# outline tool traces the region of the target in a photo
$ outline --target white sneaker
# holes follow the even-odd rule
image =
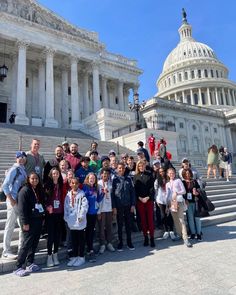
[[[72,265],[73,267],[76,261],[77,261],[78,257],[74,257],[72,258],[71,258],[69,262],[68,261],[67,266],[71,267]]]
[[[77,258],[74,264],[73,265],[74,267],[78,267],[84,264],[85,264],[85,258],[83,257],[77,257]]]
[[[164,239],[168,239],[169,235],[169,232],[164,232],[162,239],[163,238]]]
[[[10,253],[6,253],[2,254],[2,259],[6,259],[13,260],[17,259],[17,255]]]
[[[115,252],[115,249],[111,243],[108,243],[107,245],[107,249],[111,252]]]
[[[173,231],[169,231],[171,232],[168,234],[170,234],[170,238],[173,240],[177,239],[176,238],[176,237]]]
[[[53,267],[54,265],[53,259],[52,255],[48,255],[47,262],[47,267]]]
[[[52,253],[54,265],[56,266],[60,264],[59,260],[58,259],[58,255],[59,254],[55,253],[53,255]]]
[[[106,248],[105,245],[101,245],[99,251],[100,254],[103,254],[104,253]]]
[[[228,179],[225,181],[229,182],[231,180]]]

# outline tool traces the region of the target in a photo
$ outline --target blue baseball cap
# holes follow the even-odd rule
[[[16,158],[20,158],[27,157],[26,153],[22,151],[17,151],[16,154]]]

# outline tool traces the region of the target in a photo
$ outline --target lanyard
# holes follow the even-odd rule
[[[39,198],[34,188],[32,186],[32,189],[36,198],[36,203],[39,203]]]

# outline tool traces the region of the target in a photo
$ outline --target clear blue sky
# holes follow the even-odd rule
[[[98,32],[100,41],[106,44],[107,50],[116,53],[138,60],[138,65],[144,72],[140,77],[140,99],[147,99],[151,97],[157,92],[156,81],[161,72],[164,61],[171,50],[176,47],[179,40],[178,28],[180,27],[182,18],[181,11],[182,7],[186,8],[188,22],[192,25],[193,32],[193,36],[197,41],[208,44],[215,52],[218,58],[228,67],[230,72],[229,79],[236,81],[236,0],[145,0],[66,0],[62,1],[54,0],[39,0],[38,2],[52,10],[72,23],[79,27]]]

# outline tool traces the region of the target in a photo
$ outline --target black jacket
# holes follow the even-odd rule
[[[20,224],[22,225],[31,224],[32,221],[36,218],[42,218],[44,215],[45,210],[44,205],[42,202],[38,201],[37,200],[35,195],[31,187],[27,185],[22,188],[18,194],[18,205]],[[35,208],[35,205],[38,203],[42,204],[44,211],[43,213],[40,213],[38,209]]]
[[[135,193],[133,184],[131,178],[128,176],[119,177],[118,175],[114,177],[112,184],[112,190],[111,194],[112,202],[112,208],[117,208],[125,206],[134,206],[135,204]]]
[[[151,199],[149,200],[154,200],[154,180],[151,172],[147,171],[142,172],[144,173],[139,173],[134,176],[134,184],[137,201],[139,198],[143,198],[148,196]]]

